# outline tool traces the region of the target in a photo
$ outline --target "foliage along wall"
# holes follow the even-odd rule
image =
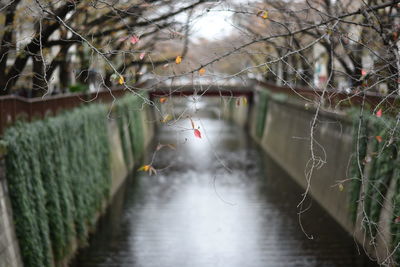
[[[72,253],[73,248],[76,243],[81,244],[85,243],[89,229],[94,226],[96,215],[102,208],[104,202],[108,197],[111,184],[110,169],[110,148],[107,125],[108,106],[93,104],[70,111],[58,116],[41,121],[30,123],[20,123],[14,127],[7,130],[4,136],[8,150],[6,158],[6,172],[16,231],[24,265],[31,267],[41,267],[52,266],[60,262]],[[144,151],[142,122],[139,109],[134,108],[142,105],[142,98],[135,96],[129,96],[119,100],[116,108],[121,117],[116,116],[120,125],[128,124],[129,132],[133,151],[137,156]],[[126,143],[124,149],[129,150]]]
[[[374,242],[377,237],[379,229],[379,223],[383,206],[391,183],[393,178],[396,185],[393,198],[390,200],[394,208],[392,218],[390,222],[392,238],[392,249],[395,249],[400,240],[400,225],[399,221],[400,211],[400,173],[399,152],[400,138],[397,121],[394,117],[386,116],[367,115],[358,111],[352,113],[353,125],[353,155],[349,170],[350,188],[349,192],[350,196],[349,210],[353,222],[356,223],[358,215],[364,217],[362,221],[367,234]],[[400,250],[398,247],[394,254],[394,258],[396,262],[400,262]],[[363,206],[361,211],[361,207],[360,200]]]

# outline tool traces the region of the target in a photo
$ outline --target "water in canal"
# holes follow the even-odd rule
[[[182,131],[176,127],[165,127],[160,130],[156,138],[157,142],[177,144],[177,150],[163,149],[155,156],[155,166],[160,169],[157,176],[149,176],[143,173],[134,173],[122,189],[107,213],[100,221],[96,233],[92,236],[88,247],[80,251],[72,266],[79,267],[137,267],[201,267],[224,266],[228,267],[301,266],[373,266],[362,252],[358,252],[355,241],[349,236],[314,202],[309,211],[303,215],[302,220],[305,230],[315,238],[310,241],[301,230],[298,219],[296,207],[303,192],[287,175],[254,144],[249,136],[240,129],[222,120],[207,118],[203,118],[198,122],[203,135],[203,139],[196,139],[191,131]],[[186,120],[187,128],[191,124]]]

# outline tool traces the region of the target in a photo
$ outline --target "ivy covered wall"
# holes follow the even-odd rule
[[[363,225],[367,235],[374,243],[379,233],[380,222],[386,196],[389,196],[388,191],[393,178],[396,185],[393,194],[393,199],[389,199],[393,209],[392,218],[390,222],[382,222],[390,225],[392,249],[394,249],[400,241],[400,224],[397,218],[400,216],[399,153],[399,147],[400,143],[398,126],[395,118],[390,116],[380,117],[374,115],[357,112],[351,116],[354,122],[353,127],[353,155],[351,163],[349,176],[350,180],[350,188],[349,192],[350,196],[349,210],[353,223],[357,223],[357,217],[361,216],[363,220],[359,220]],[[396,262],[400,262],[400,249],[398,249],[394,254]]]
[[[12,205],[15,227],[24,265],[31,267],[43,267],[56,265],[70,256],[78,244],[84,244],[88,236],[89,229],[93,228],[95,221],[105,202],[108,198],[111,185],[110,164],[110,141],[108,130],[108,118],[109,106],[105,105],[91,104],[42,121],[30,123],[21,123],[7,130],[3,138],[7,145],[6,170],[9,193]],[[116,107],[118,124],[128,128],[130,142],[123,144],[125,150],[132,150],[137,158],[144,151],[142,116],[143,111],[136,107],[142,106],[143,98],[136,96],[129,96],[117,101]],[[124,131],[119,131],[122,136]]]

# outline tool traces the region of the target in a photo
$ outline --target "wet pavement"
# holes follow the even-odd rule
[[[91,237],[89,246],[81,251],[72,266],[79,267],[109,266],[176,267],[246,266],[250,267],[273,266],[373,266],[362,252],[358,252],[355,241],[313,201],[310,208],[302,217],[302,223],[305,231],[314,238],[309,240],[300,228],[297,205],[304,191],[295,183],[270,159],[257,146],[241,129],[222,120],[204,118],[194,122],[199,125],[203,135],[203,139],[196,139],[190,130],[184,131],[177,127],[163,127],[156,137],[156,142],[177,144],[177,149],[162,148],[154,157],[154,164],[159,174],[155,176],[135,172],[123,187],[105,216],[100,221],[96,233]],[[190,123],[187,119],[185,126],[189,127]],[[151,154],[147,160],[151,160]]]

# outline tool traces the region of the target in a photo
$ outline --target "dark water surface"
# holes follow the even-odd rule
[[[308,212],[303,215],[302,220],[305,230],[315,238],[310,241],[301,230],[298,219],[296,207],[303,192],[281,169],[260,150],[242,130],[226,122],[212,119],[203,119],[195,122],[201,126],[203,139],[195,139],[191,131],[181,132],[176,128],[163,128],[155,139],[161,142],[178,144],[177,150],[162,149],[156,156],[154,161],[157,168],[166,168],[158,172],[157,176],[135,173],[122,189],[104,218],[100,220],[97,231],[92,237],[88,248],[81,250],[73,266],[77,267],[112,266],[129,266],[202,267],[223,266],[232,267],[247,266],[251,267],[272,266],[372,266],[366,257],[358,252],[354,240],[348,235],[314,202]]]

